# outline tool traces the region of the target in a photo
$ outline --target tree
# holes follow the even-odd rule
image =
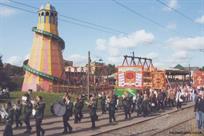
[[[204,71],[204,65],[200,70]]]
[[[109,63],[107,67],[108,75],[111,75],[115,73],[116,71],[117,73],[117,67],[116,69],[115,65],[110,64]]]
[[[2,56],[0,56],[0,68],[3,68],[3,65]]]
[[[8,71],[8,69],[3,67],[2,56],[0,56],[0,89],[1,87],[5,88],[9,88],[9,90],[16,90],[18,86],[17,81],[17,79],[14,80],[13,81],[9,75],[9,72],[12,70]],[[12,71],[15,71],[17,73],[19,73],[20,72],[18,68],[17,71],[16,68]]]

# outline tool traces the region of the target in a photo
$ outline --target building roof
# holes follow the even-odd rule
[[[51,3],[46,3],[45,7],[43,4],[40,8],[40,10],[44,10],[43,9],[45,10],[56,11],[55,7],[50,4]]]
[[[185,70],[195,71],[201,69],[198,67],[184,67]]]
[[[178,64],[174,67],[175,69],[184,70],[184,68],[181,64]]]
[[[179,64],[177,64],[173,69],[183,70],[187,71],[191,70],[189,71],[194,71],[199,69],[199,67],[185,67]]]
[[[165,70],[166,75],[186,75],[190,74],[189,71],[183,70]]]

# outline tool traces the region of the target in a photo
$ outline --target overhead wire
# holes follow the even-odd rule
[[[174,8],[169,6],[169,5],[164,2],[160,0],[156,0],[157,2],[168,8],[172,10],[181,16],[190,21],[194,23],[194,19],[193,19],[190,17],[186,15],[182,12]]]
[[[111,27],[109,27],[102,25],[90,22],[91,21],[84,20],[69,16],[61,14],[59,14],[59,17],[62,17],[69,20],[73,20],[72,21],[68,21],[68,22],[72,22],[74,21],[79,22],[74,24],[78,25],[80,23],[86,24],[82,26],[86,26],[88,25],[92,26],[90,28],[96,27],[100,29],[98,30],[102,29],[106,30],[103,32],[108,31],[112,33],[120,33],[127,34],[127,32],[124,32]],[[38,10],[39,8],[33,6],[22,2],[11,0],[7,0],[9,1],[16,4],[28,7],[34,9]]]
[[[115,4],[123,8],[137,16],[138,16],[144,19],[157,26],[165,30],[169,31],[166,27],[166,26],[148,17],[142,14],[131,8],[120,2],[116,0],[112,0]],[[183,34],[185,33],[179,33],[181,32],[175,30],[170,32],[173,33],[183,35],[187,37],[192,37],[194,36]]]

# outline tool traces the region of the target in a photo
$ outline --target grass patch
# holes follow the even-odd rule
[[[50,108],[53,103],[57,101],[61,100],[64,94],[65,93],[56,93],[48,92],[50,93],[46,92],[33,92],[33,96],[34,98],[39,95],[42,96],[46,104],[45,112],[45,116],[50,116],[53,114],[50,112]],[[26,92],[16,91],[15,92],[11,92],[10,94],[12,102],[15,103],[17,103],[15,102],[19,99],[21,99],[21,98],[25,93]]]

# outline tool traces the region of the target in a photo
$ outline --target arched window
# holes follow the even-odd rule
[[[40,16],[40,12],[38,15]]]
[[[54,16],[53,12],[51,12],[51,16]]]
[[[46,16],[49,16],[49,12],[46,12]]]
[[[43,13],[42,11],[41,16],[44,16],[44,12]]]
[[[55,16],[57,16],[57,13],[55,13]]]

